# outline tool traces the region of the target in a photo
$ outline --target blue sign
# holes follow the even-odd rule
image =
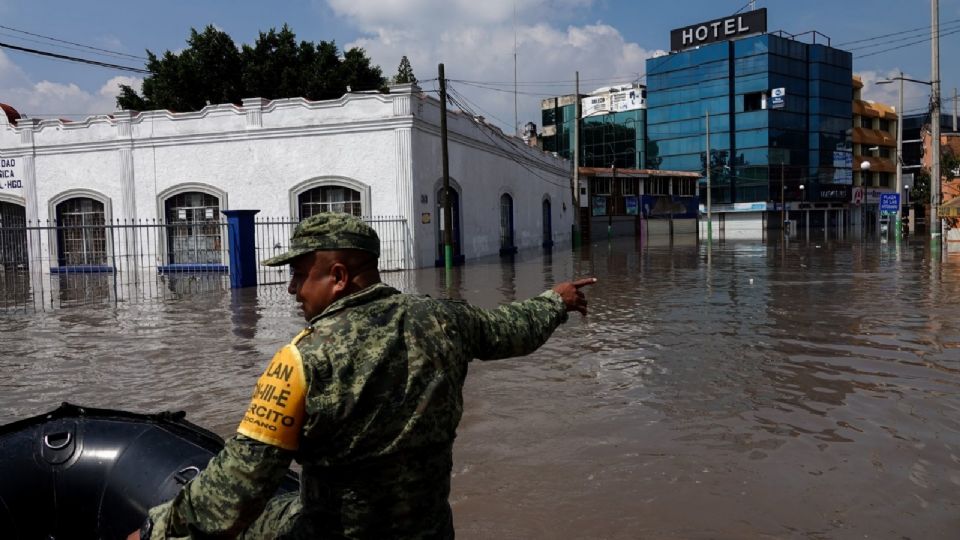
[[[879,208],[881,212],[896,212],[900,206],[900,195],[896,193],[881,193],[880,196]]]

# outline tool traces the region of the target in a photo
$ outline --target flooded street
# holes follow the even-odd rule
[[[452,295],[485,307],[534,295],[555,282],[594,274],[600,282],[587,290],[591,313],[586,319],[574,314],[542,349],[527,357],[472,365],[465,390],[465,413],[455,448],[452,501],[459,538],[659,538],[960,538],[960,255],[932,264],[926,239],[900,244],[833,242],[792,243],[785,248],[757,243],[717,243],[708,265],[705,245],[641,246],[632,239],[616,239],[577,252],[521,253],[513,263],[488,258],[454,270]],[[228,437],[239,421],[254,382],[274,352],[301,328],[304,322],[282,286],[214,293],[175,303],[74,308],[0,317],[0,423],[54,409],[61,401],[144,412],[186,409],[189,419]],[[384,274],[385,280],[403,290],[445,296],[443,269]]]

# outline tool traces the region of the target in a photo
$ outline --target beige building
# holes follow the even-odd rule
[[[896,193],[897,133],[897,113],[895,107],[862,99],[861,93],[864,85],[860,76],[853,76],[854,93],[852,106],[853,118],[853,183],[855,190],[854,203],[857,203],[856,191],[862,192],[862,198],[859,202],[862,208],[861,215],[866,231],[873,232],[880,223],[879,201],[881,193]],[[868,167],[864,168],[863,163],[869,163]]]

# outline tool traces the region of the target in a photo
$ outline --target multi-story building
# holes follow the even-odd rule
[[[696,174],[683,171],[647,170],[646,147],[646,87],[632,84],[600,88],[587,95],[567,95],[542,100],[543,149],[573,161],[574,155],[577,98],[580,100],[579,169],[580,179],[580,221],[587,238],[596,239],[608,236],[655,236],[664,237],[687,234],[692,238],[695,233],[697,212]]]
[[[762,9],[672,31],[670,55],[647,59],[647,162],[651,167],[706,173],[709,161],[715,230],[728,237],[762,238],[769,229],[780,229],[782,216],[801,221],[799,226],[842,231],[851,223],[850,202],[853,158],[851,132],[852,54],[829,46],[829,39],[814,31],[807,38],[784,33],[766,34],[766,9]],[[709,114],[709,146],[706,134]]]
[[[581,96],[580,167],[614,167],[630,169],[644,169],[645,158],[646,88],[641,85],[621,85],[597,89],[590,94]],[[542,137],[544,150],[557,153],[561,157],[573,160],[574,126],[576,115],[576,101],[572,95],[548,98],[541,101],[543,129]]]
[[[857,166],[853,169],[854,184],[857,194],[854,198],[855,209],[852,215],[854,228],[870,233],[876,232],[884,218],[879,209],[880,196],[884,193],[896,193],[897,112],[892,106],[862,99],[861,93],[864,85],[860,77],[856,75],[853,79],[853,129],[852,134],[854,161]]]

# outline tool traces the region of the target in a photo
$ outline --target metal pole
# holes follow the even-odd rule
[[[445,268],[448,270],[452,269],[453,261],[453,238],[452,231],[453,227],[451,202],[450,197],[448,151],[446,95],[446,86],[444,70],[444,64],[440,63],[438,67],[440,91],[440,108],[441,116],[440,120],[441,138],[442,168],[444,199],[443,204],[444,228],[443,232]]]
[[[931,189],[930,203],[931,207],[930,224],[932,241],[938,241],[941,235],[942,225],[939,216],[941,173],[940,153],[941,149],[940,132],[941,111],[940,94],[939,43],[939,0],[931,0],[931,27],[932,41],[931,52],[932,56],[931,77],[932,90],[931,103],[932,107],[931,116],[932,146]]]
[[[707,213],[707,231],[708,249],[712,248],[712,205],[711,182],[710,129],[710,120],[709,110],[706,113],[706,158],[705,162],[707,187],[706,205]]]
[[[581,217],[579,167],[579,140],[580,118],[581,112],[580,108],[579,89],[579,72],[577,71],[575,75],[574,114],[573,137],[573,172],[574,212],[574,226],[572,243],[575,248],[581,246],[581,234],[582,228]],[[561,131],[556,136],[559,141]]]
[[[902,72],[899,73],[899,95],[897,113],[897,139],[896,162],[896,186],[899,198],[903,192],[902,149],[903,130],[902,127],[904,102],[903,91],[904,81]],[[902,200],[897,209],[895,227],[895,237],[898,242],[902,239]]]
[[[518,115],[518,109],[517,68],[517,40],[516,17],[516,4],[514,4],[514,18],[513,22],[514,29],[514,49],[513,53],[514,67],[514,121],[515,135],[520,135]]]
[[[784,164],[782,158],[780,163],[781,173],[780,177],[781,183],[781,241],[783,242],[786,237],[786,221],[785,198],[784,171]]]

